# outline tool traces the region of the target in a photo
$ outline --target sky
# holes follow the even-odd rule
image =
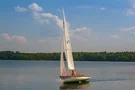
[[[135,0],[1,0],[0,3],[0,51],[6,51],[8,50],[24,52],[61,52],[62,31],[63,33],[62,24],[62,14],[61,10],[64,8],[68,28],[73,52],[101,52],[105,51],[110,52],[133,51],[135,51]]]

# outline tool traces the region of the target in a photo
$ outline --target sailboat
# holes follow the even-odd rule
[[[89,81],[90,77],[88,76],[81,75],[76,73],[75,70],[74,62],[73,60],[72,49],[70,40],[68,30],[66,23],[66,17],[65,19],[64,9],[62,10],[63,14],[63,31],[62,46],[61,52],[60,63],[60,77],[63,83],[72,83],[76,82],[79,83]],[[65,66],[64,59],[66,59],[68,68],[68,71],[72,73],[70,74],[68,74],[66,69]]]

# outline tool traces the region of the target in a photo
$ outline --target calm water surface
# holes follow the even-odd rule
[[[81,84],[77,85],[62,85],[62,84],[59,78],[59,62],[57,61],[0,61],[0,90],[135,90],[135,63],[133,62],[75,62],[76,70],[77,72],[82,73],[91,77],[90,83]]]

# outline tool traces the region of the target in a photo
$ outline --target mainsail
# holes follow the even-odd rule
[[[70,41],[69,36],[68,29],[66,25],[66,21],[64,11],[63,9],[63,22],[64,34],[63,38],[64,48],[66,58],[68,65],[68,69],[70,70],[74,70],[75,69],[74,66],[73,58],[72,54],[72,50]]]

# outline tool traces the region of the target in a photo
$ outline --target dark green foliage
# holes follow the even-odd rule
[[[135,52],[73,52],[73,56],[74,60],[79,61],[128,61],[126,62],[131,61],[135,61]],[[1,51],[0,54],[0,60],[60,60],[60,53],[22,53],[18,51],[15,52],[11,51]]]

